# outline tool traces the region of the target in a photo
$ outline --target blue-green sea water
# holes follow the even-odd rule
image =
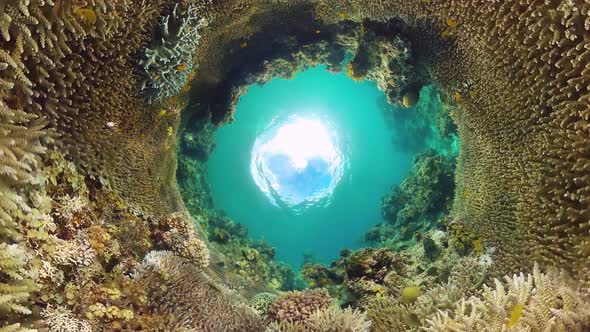
[[[340,250],[344,248],[355,249],[363,246],[363,234],[374,224],[381,220],[380,201],[393,185],[398,184],[410,170],[413,153],[399,146],[391,125],[387,125],[383,109],[383,96],[373,82],[355,82],[342,73],[329,73],[323,65],[296,74],[292,80],[275,79],[262,86],[253,86],[240,98],[233,122],[218,129],[215,139],[216,146],[207,164],[209,182],[215,204],[234,220],[245,225],[253,238],[263,237],[277,249],[277,258],[295,266],[301,266],[304,254],[313,256],[317,261],[326,263],[338,257]]]

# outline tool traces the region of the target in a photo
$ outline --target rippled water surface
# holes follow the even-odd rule
[[[362,239],[365,231],[380,220],[380,198],[389,191],[391,186],[400,182],[410,169],[412,156],[394,145],[393,134],[384,119],[381,93],[372,82],[355,82],[341,73],[331,73],[321,66],[297,74],[292,80],[275,79],[263,86],[252,86],[240,99],[233,123],[220,128],[216,134],[216,147],[208,162],[208,178],[216,206],[224,210],[229,217],[247,226],[252,236],[266,238],[277,250],[278,258],[296,266],[302,263],[305,254],[325,263],[337,257],[342,248],[357,248],[363,246]]]

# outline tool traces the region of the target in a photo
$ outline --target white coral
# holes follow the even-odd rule
[[[67,266],[71,265],[80,267],[91,265],[95,258],[94,250],[90,246],[88,241],[84,236],[80,235],[79,237],[73,240],[64,240],[55,238],[55,242],[56,246],[55,253],[52,257],[53,262],[58,265],[62,265]]]
[[[54,307],[49,304],[41,314],[49,328],[53,332],[91,332],[92,328],[89,322],[85,320],[77,318],[75,316],[69,309],[59,306]]]
[[[59,215],[68,221],[72,219],[76,213],[80,213],[87,206],[87,202],[83,198],[79,196],[71,197],[68,193],[66,195],[58,199],[59,204],[56,210]]]
[[[434,317],[428,320],[426,331],[506,331],[511,328],[520,331],[588,331],[590,327],[590,296],[579,288],[576,282],[562,271],[550,270],[543,274],[536,264],[532,274],[515,274],[511,277],[506,276],[503,281],[495,278],[493,286],[485,286],[481,296],[462,299],[459,305],[453,310],[441,311]]]

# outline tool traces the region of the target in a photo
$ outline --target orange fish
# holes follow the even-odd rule
[[[456,92],[454,96],[454,99],[456,103],[460,103],[461,101],[461,96],[459,92]]]
[[[182,71],[186,70],[188,67],[189,66],[185,63],[183,63],[177,67],[177,70]]]

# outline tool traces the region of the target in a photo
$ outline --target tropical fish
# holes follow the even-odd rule
[[[446,24],[451,28],[456,28],[458,26],[458,22],[455,20],[451,18],[447,18],[449,19],[446,19]]]
[[[97,17],[95,11],[89,8],[86,8],[74,7],[74,12],[80,17],[87,23],[94,25],[97,21]]]

